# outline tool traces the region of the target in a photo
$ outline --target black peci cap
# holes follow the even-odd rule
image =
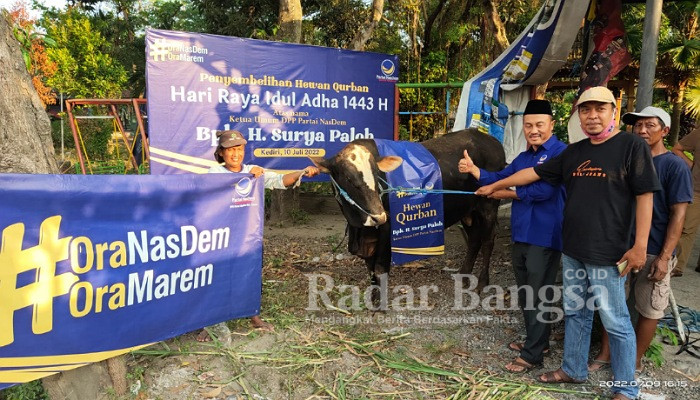
[[[545,100],[530,100],[527,104],[525,110],[523,114],[525,115],[532,114],[544,114],[548,115],[553,116],[552,109],[549,101]]]

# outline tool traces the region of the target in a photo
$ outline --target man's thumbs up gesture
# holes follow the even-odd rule
[[[464,158],[461,159],[458,164],[458,168],[459,172],[464,173],[469,173],[473,175],[477,179],[479,179],[480,173],[479,169],[473,162],[466,149],[465,148],[464,153]]]

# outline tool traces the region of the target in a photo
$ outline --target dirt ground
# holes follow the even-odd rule
[[[195,332],[155,345],[129,357],[130,398],[143,399],[300,399],[316,398],[341,399],[375,398],[420,399],[451,398],[544,398],[555,399],[610,398],[605,386],[610,379],[610,369],[591,374],[586,385],[539,385],[534,378],[540,373],[558,368],[561,362],[563,341],[551,341],[551,356],[546,357],[542,368],[525,374],[509,374],[502,367],[516,355],[505,347],[510,341],[519,340],[524,332],[520,311],[510,303],[512,298],[508,293],[486,292],[479,297],[461,295],[461,307],[468,308],[472,300],[476,306],[471,309],[455,309],[455,281],[452,276],[461,265],[466,248],[460,231],[454,226],[446,231],[446,255],[392,269],[388,285],[391,303],[388,312],[370,311],[361,296],[368,285],[366,268],[360,260],[346,252],[345,242],[333,250],[344,237],[345,219],[331,207],[322,207],[324,214],[310,214],[305,223],[287,227],[265,226],[265,243],[262,317],[274,325],[275,332],[254,331],[247,320],[231,321],[211,329],[217,341],[197,343]],[[645,383],[644,399],[683,399],[700,398],[700,369],[698,360],[687,354],[674,355],[678,347],[663,344],[665,363],[659,368],[647,360],[642,377]],[[502,211],[491,271],[491,284],[506,288],[515,284],[509,261],[510,237],[507,209]],[[677,286],[676,295],[679,304],[699,310],[697,291],[700,275],[691,269]],[[312,286],[326,291],[327,299],[313,295]],[[501,301],[507,309],[488,310]],[[563,323],[557,323],[554,332],[563,332]]]

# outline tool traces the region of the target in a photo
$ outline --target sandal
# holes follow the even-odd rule
[[[552,384],[553,383],[564,383],[581,384],[587,381],[583,380],[578,380],[570,377],[560,368],[559,370],[553,371],[548,372],[538,377],[537,380],[542,383]]]
[[[524,343],[515,341],[508,343],[507,347],[509,350],[517,352],[521,352],[524,346]],[[548,348],[543,350],[542,354],[545,355],[549,355],[550,353],[550,349]]]
[[[507,345],[507,347],[508,349],[512,351],[519,352],[521,351],[524,345],[522,342],[518,342],[515,341],[511,342]]]
[[[605,360],[593,359],[588,365],[588,371],[591,372],[609,368],[610,366],[610,362]]]
[[[512,361],[504,366],[504,369],[511,373],[521,374],[522,373],[526,373],[536,368],[542,367],[542,364],[531,364],[519,357],[517,357]],[[509,366],[513,367],[517,367],[517,369],[513,369],[509,368]]]

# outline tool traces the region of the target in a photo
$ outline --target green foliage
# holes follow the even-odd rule
[[[512,42],[530,22],[542,5],[542,1],[538,0],[527,2],[520,0],[502,0],[497,3],[499,14],[504,21],[504,24],[506,28],[508,39]]]
[[[345,48],[349,46],[356,33],[369,15],[369,10],[361,0],[328,0],[322,1],[304,1],[302,5],[305,15],[311,16],[303,21],[303,42],[316,45]]]
[[[31,49],[33,44],[36,40],[40,40],[47,45],[55,45],[55,41],[50,38],[33,31],[33,25],[29,25],[25,27],[17,25],[12,27],[14,36],[20,44],[20,47],[27,70],[32,71]]]
[[[654,341],[649,346],[645,353],[645,357],[649,359],[652,362],[658,367],[662,366],[665,361],[664,357],[662,352],[663,348],[662,344]]]
[[[700,78],[700,37],[698,37],[698,22],[700,6],[700,0],[669,2],[664,4],[659,33],[658,59],[655,79],[669,88],[665,92],[674,104],[675,110],[680,110],[684,105],[688,112],[695,116],[700,115],[700,103],[697,99],[698,95],[697,84]],[[635,60],[639,60],[641,54],[644,20],[644,5],[625,5],[622,16],[626,28],[631,54]],[[682,120],[677,119],[681,113],[673,113],[672,131],[673,141],[678,138],[673,134],[674,126],[683,129]]]
[[[199,13],[195,6],[194,2],[179,0],[156,0],[150,6],[143,9],[141,13],[144,23],[153,28],[194,32],[204,32],[206,21],[203,15]]]
[[[645,353],[644,356],[654,363],[658,367],[662,366],[665,361],[663,354],[663,346],[660,342],[653,341]],[[672,330],[667,327],[657,327],[656,334],[662,337],[662,341],[666,341],[670,343],[674,346],[678,346],[678,340],[675,334]]]
[[[37,380],[15,386],[3,390],[0,394],[0,399],[7,400],[48,400],[48,394],[43,387],[40,380]]]
[[[627,38],[628,50],[632,56],[632,59],[639,60],[641,52],[645,11],[643,4],[630,4],[623,6],[622,19],[625,27]],[[662,24],[660,28],[660,35],[663,35],[668,29],[668,25],[663,23],[668,21],[662,19]]]
[[[279,0],[193,0],[192,2],[201,15],[205,23],[204,31],[223,35],[264,39],[271,39],[276,31],[279,6]]]
[[[41,22],[48,35],[54,39],[56,43],[55,47],[48,48],[47,52],[49,59],[57,64],[58,70],[55,75],[48,79],[48,84],[58,90],[74,97],[97,98],[108,98],[121,97],[121,92],[127,80],[126,70],[110,56],[111,46],[100,33],[96,31],[87,17],[74,8],[68,8],[65,12],[45,13]]]
[[[679,344],[678,339],[674,331],[670,329],[667,327],[658,327],[657,330],[657,334],[661,336],[664,339],[661,339],[670,342],[673,346],[677,346]]]
[[[332,195],[333,193],[332,184],[329,182],[303,182],[300,184],[299,191],[302,193],[311,193],[321,195]]]
[[[327,245],[331,247],[336,247],[342,239],[344,241],[344,237],[341,238],[337,233],[335,233],[325,237],[324,240]]]
[[[145,369],[144,367],[140,365],[136,365],[128,371],[126,376],[129,381],[132,382],[139,380],[143,380],[144,378]]]
[[[694,79],[687,90],[686,95],[686,101],[685,105],[686,109],[693,118],[700,118],[700,76]]]
[[[291,220],[294,225],[305,225],[309,223],[311,218],[310,217],[309,213],[303,210],[299,209],[293,209],[289,211],[289,216]]]
[[[54,148],[59,149],[61,148],[61,121],[58,119],[54,120],[51,120],[51,125],[52,139]],[[74,140],[68,122],[64,120],[64,146],[66,149],[75,148]]]
[[[108,148],[109,141],[113,131],[112,120],[80,120],[79,127],[82,138],[88,158],[92,161],[97,161],[106,160],[111,158]]]
[[[568,122],[576,94],[576,90],[565,91],[547,92],[545,98],[550,101],[552,106],[555,120],[554,133],[559,139],[565,143],[568,143]]]
[[[269,264],[265,264],[273,268],[279,268],[283,266],[284,262],[285,261],[283,257],[277,256],[271,256],[269,259]]]

